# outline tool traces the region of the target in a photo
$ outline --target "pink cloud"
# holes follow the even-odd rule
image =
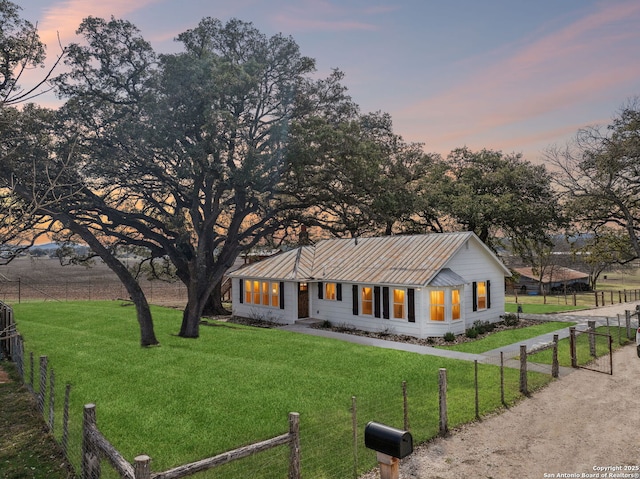
[[[117,18],[121,18],[127,14],[157,2],[160,0],[112,0],[97,2],[90,0],[67,0],[62,2],[58,2],[45,9],[44,16],[38,23],[39,31],[42,41],[50,46],[58,44],[58,34],[63,44],[74,40],[75,32],[83,19],[90,16],[109,18],[113,15]]]
[[[432,138],[439,144],[453,148],[467,143],[480,136],[489,137],[501,131],[507,143],[511,143],[514,126],[519,125],[526,129],[526,123],[553,117],[556,112],[565,112],[629,87],[640,78],[640,64],[632,60],[637,57],[637,46],[640,41],[640,30],[628,27],[640,23],[640,6],[637,2],[615,3],[602,3],[600,9],[561,29],[535,39],[510,55],[492,63],[487,59],[480,59],[487,67],[471,69],[457,84],[433,96],[394,113],[394,117],[413,124],[412,130],[422,128],[422,135]],[[618,28],[621,22],[627,23],[627,28]],[[525,141],[528,135],[524,134],[517,141]]]

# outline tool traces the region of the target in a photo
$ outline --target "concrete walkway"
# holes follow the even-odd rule
[[[288,331],[335,339],[368,346],[372,346],[446,358],[472,361],[476,360],[480,363],[496,364],[496,358],[500,357],[501,351],[507,367],[519,367],[519,362],[512,359],[520,354],[520,345],[526,345],[528,352],[552,343],[554,335],[558,334],[559,340],[569,337],[570,327],[565,328],[510,345],[505,346],[479,354],[473,354],[426,346],[337,332],[324,329],[317,329],[310,326],[317,320],[303,320],[291,325],[287,325],[280,328]],[[548,321],[561,321],[577,323],[575,327],[579,330],[585,330],[590,319],[596,321],[596,326],[606,325],[608,320],[611,326],[618,326],[618,314],[621,319],[621,326],[625,326],[625,310],[635,311],[636,305],[640,305],[640,301],[581,311],[541,315],[525,314],[519,316],[524,319],[534,319]],[[632,328],[638,328],[638,321],[636,317],[632,321]],[[561,368],[561,375],[569,373],[571,368]],[[549,366],[543,365],[544,372],[548,372]]]

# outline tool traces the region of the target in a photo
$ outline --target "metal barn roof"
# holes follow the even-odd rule
[[[456,252],[472,238],[495,257],[473,232],[461,232],[459,233],[438,233],[422,235],[407,235],[349,239],[333,239],[321,241],[312,246],[304,246],[250,265],[232,273],[231,276],[260,279],[306,281],[325,281],[384,284],[403,284],[419,286],[426,285],[432,281],[449,283],[463,279],[451,271],[441,271]]]

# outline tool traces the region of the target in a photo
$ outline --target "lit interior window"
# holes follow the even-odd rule
[[[279,305],[279,283],[275,282],[274,282],[272,283],[271,284],[271,306],[276,307],[280,306]]]
[[[486,282],[477,282],[477,303],[478,309],[486,309],[487,307],[487,301]]]
[[[373,291],[371,287],[362,287],[362,314],[367,315],[373,315]]]
[[[459,290],[453,290],[452,293],[452,318],[453,320],[457,320],[461,318],[460,311],[461,313],[460,304],[460,294]]]
[[[444,314],[445,310],[444,299],[444,291],[430,291],[430,304],[431,302],[430,311],[430,316],[431,320],[436,321],[444,321]]]
[[[331,300],[336,300],[336,283],[326,283],[325,286],[325,292],[324,299]]]
[[[401,319],[405,318],[405,290],[401,289],[393,289],[393,319]]]

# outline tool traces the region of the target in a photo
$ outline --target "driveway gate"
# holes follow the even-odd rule
[[[572,367],[586,369],[612,375],[613,371],[612,338],[609,334],[598,333],[591,329],[583,331],[577,330],[573,326],[570,330],[570,343],[571,363]]]

